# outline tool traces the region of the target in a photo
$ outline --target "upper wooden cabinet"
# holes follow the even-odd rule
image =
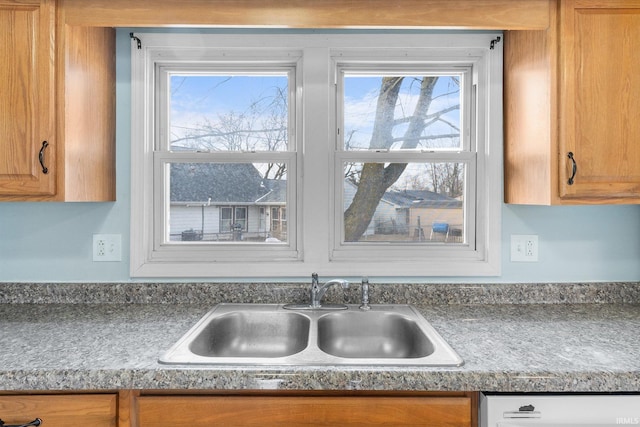
[[[548,27],[549,19],[548,0],[332,0],[313,1],[307,0],[192,0],[187,1],[163,0],[64,0],[67,24],[83,26],[122,27],[157,27],[170,26],[308,28],[455,28],[478,29],[544,29]]]
[[[51,201],[104,201],[115,200],[115,31],[110,28],[86,28],[65,25],[63,11],[56,7],[55,0],[0,0],[0,54],[4,61],[0,74],[0,200]]]
[[[54,41],[53,37],[55,9],[51,1],[0,1],[0,57],[4,59],[0,70],[0,154],[0,194],[13,194],[54,195],[56,188],[56,168],[50,167],[56,160],[57,143],[55,134],[54,73]]]
[[[115,30],[111,28],[59,25],[57,34],[60,41],[57,45],[59,63],[58,72],[58,140],[64,142],[64,164],[59,166],[64,171],[63,180],[58,180],[62,201],[114,201],[116,196],[115,156],[116,152],[115,143],[116,122],[115,115]]]
[[[577,204],[640,203],[640,64],[640,0],[563,0],[558,4],[552,1],[551,26],[547,31],[507,32],[505,36],[505,201],[509,203],[530,204]]]
[[[595,1],[573,0],[563,2],[560,11],[560,78],[560,111],[561,123],[559,135],[561,159],[565,159],[571,151],[576,162],[577,172],[571,186],[567,175],[572,172],[573,167],[563,168],[560,177],[560,198],[585,198],[593,195],[608,198],[631,198],[637,201],[640,197],[640,1],[621,0]]]

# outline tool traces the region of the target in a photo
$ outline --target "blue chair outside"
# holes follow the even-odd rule
[[[434,239],[433,238],[434,233],[437,234],[443,234],[444,236],[444,240],[447,241],[449,234],[449,224],[445,222],[434,222],[431,229],[430,240]]]

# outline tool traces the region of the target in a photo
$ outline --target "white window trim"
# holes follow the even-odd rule
[[[468,55],[460,59],[444,58],[447,66],[439,66],[440,59],[429,54],[428,62],[420,62],[415,58],[406,59],[404,52],[382,51],[366,55],[366,60],[344,51],[336,51],[332,52],[336,65],[334,69],[338,74],[344,71],[359,72],[389,68],[388,75],[398,75],[391,70],[401,68],[406,75],[424,75],[419,70],[428,70],[431,74],[439,70],[444,76],[457,72],[466,74],[465,90],[469,92],[463,112],[463,128],[461,132],[462,149],[457,152],[450,150],[423,152],[412,151],[408,153],[402,151],[392,153],[362,150],[344,151],[339,137],[333,168],[333,187],[336,195],[342,194],[343,173],[341,164],[345,161],[384,162],[391,161],[399,163],[426,162],[439,161],[465,163],[468,176],[476,176],[477,144],[484,148],[485,140],[481,137],[472,140],[470,128],[471,124],[473,88],[476,82],[478,66],[472,67],[467,64],[471,62],[480,62],[481,56],[472,59],[473,52],[464,52]],[[405,244],[393,244],[389,241],[381,251],[380,244],[347,243],[337,240],[344,229],[343,203],[337,197],[332,200],[333,210],[333,227],[331,260],[335,262],[368,261],[384,262],[393,259],[394,264],[399,262],[408,264],[423,263],[425,259],[445,261],[453,259],[460,260],[477,260],[476,241],[454,246],[435,246],[409,247]],[[465,210],[465,220],[464,229],[470,236],[476,236],[475,226],[476,196],[474,191],[468,191],[464,198]],[[342,93],[338,89],[337,94],[338,117],[342,117],[340,110]],[[393,58],[394,67],[382,67],[378,64]],[[458,68],[454,65],[457,60],[462,64]],[[344,127],[341,123],[337,127]]]
[[[143,44],[140,50],[132,42],[131,219],[131,257],[130,272],[132,277],[197,277],[223,279],[245,277],[275,278],[306,277],[313,271],[323,275],[354,277],[365,275],[376,277],[404,277],[408,280],[430,276],[494,276],[500,274],[501,260],[502,104],[502,44],[498,43],[490,50],[491,42],[498,34],[428,34],[423,34],[408,42],[403,34],[352,34],[347,37],[336,34],[326,34],[321,37],[311,34],[282,35],[170,34],[143,33],[137,35]],[[148,79],[154,72],[149,56],[187,50],[196,58],[203,50],[214,48],[237,48],[273,51],[275,46],[282,50],[299,51],[303,54],[302,88],[298,88],[296,96],[302,126],[295,129],[299,144],[298,186],[294,192],[299,208],[293,222],[288,210],[289,225],[298,220],[300,235],[295,238],[295,251],[277,259],[270,255],[248,261],[238,259],[209,261],[206,246],[196,245],[181,254],[175,253],[165,254],[155,248],[153,223],[154,201],[153,179],[154,161],[153,121],[154,97],[148,87]],[[469,56],[477,56],[487,72],[480,75],[477,96],[479,109],[486,113],[486,120],[476,123],[478,137],[486,141],[476,161],[485,171],[476,181],[478,199],[476,240],[466,254],[451,254],[455,249],[442,246],[427,258],[384,261],[367,256],[359,256],[355,250],[350,257],[336,257],[336,242],[329,238],[336,226],[329,215],[335,207],[333,192],[336,182],[336,164],[327,145],[335,147],[335,100],[331,90],[336,75],[326,61],[337,52],[363,52],[375,45],[374,52],[397,52],[398,48],[428,50],[443,59],[455,57],[465,50]],[[305,84],[309,80],[326,82],[326,86]],[[328,39],[331,43],[331,49],[325,44]],[[491,90],[485,91],[490,82]]]

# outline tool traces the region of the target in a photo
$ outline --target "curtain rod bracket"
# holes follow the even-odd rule
[[[142,46],[140,38],[136,37],[132,31],[130,34],[130,37],[131,39],[136,41],[137,43],[137,49],[139,49],[140,50]]]
[[[491,41],[489,49],[493,50],[496,44],[500,42],[501,41],[501,37],[499,36],[492,40]]]

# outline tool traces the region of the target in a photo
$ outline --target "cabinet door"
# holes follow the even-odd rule
[[[173,427],[209,427],[213,426],[238,427],[255,426],[260,427],[303,426],[391,426],[470,427],[472,423],[471,397],[353,396],[142,396],[138,401],[139,427],[153,427],[161,425],[169,425]]]
[[[12,395],[6,396],[0,395],[0,418],[6,425],[19,425],[29,423],[37,418],[42,419],[42,427],[66,427],[75,426],[116,427],[116,395]]]
[[[560,10],[560,144],[559,156],[560,198],[640,198],[640,0],[562,0]],[[574,169],[569,152],[575,161],[576,173],[571,184],[570,180]]]
[[[54,21],[54,9],[53,0],[12,1],[0,0],[0,58],[4,59],[0,70],[0,195],[50,195],[55,193],[55,171],[54,82],[54,47],[53,43]],[[43,167],[38,157],[42,157]]]

